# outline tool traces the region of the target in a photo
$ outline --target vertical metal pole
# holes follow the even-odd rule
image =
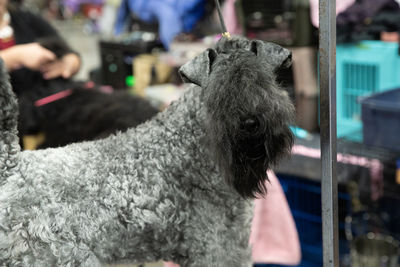
[[[322,210],[323,252],[323,267],[339,267],[338,216],[337,185],[337,181],[336,162],[337,158],[336,143],[336,47],[336,0],[319,0],[319,52],[320,112],[321,142],[322,186],[321,184],[322,201]]]

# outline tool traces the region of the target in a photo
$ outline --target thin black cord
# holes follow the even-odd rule
[[[224,33],[228,32],[227,31],[224,21],[221,10],[219,2],[219,0],[215,0],[216,5],[218,14],[220,21],[222,29],[222,32]]]

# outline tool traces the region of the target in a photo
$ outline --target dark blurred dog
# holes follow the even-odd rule
[[[18,128],[20,140],[25,135],[44,133],[45,137],[44,143],[40,144],[39,148],[43,148],[63,146],[71,143],[102,138],[118,131],[122,131],[135,126],[149,119],[159,111],[146,100],[123,91],[113,92],[105,92],[102,87],[90,86],[86,83],[58,78],[51,80],[47,80],[33,84],[29,91],[17,92],[19,107],[19,117]],[[59,58],[72,50],[58,37],[45,37],[37,40],[42,46],[52,51]],[[39,101],[49,99],[38,105]]]
[[[20,137],[27,134],[35,134],[39,132],[44,133],[45,137],[44,143],[40,144],[39,148],[57,147],[76,142],[98,139],[106,137],[118,131],[124,131],[129,128],[134,127],[151,118],[159,111],[147,101],[140,97],[134,96],[125,91],[118,91],[107,93],[102,91],[97,88],[85,89],[83,85],[75,84],[75,87],[71,89],[65,89],[58,86],[59,90],[53,90],[43,89],[21,96],[20,101],[20,110],[19,129]],[[59,99],[43,104],[39,101],[49,97],[55,96],[56,94],[67,95]]]

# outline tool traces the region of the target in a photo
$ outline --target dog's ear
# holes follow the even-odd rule
[[[281,68],[287,68],[291,65],[292,61],[292,55],[290,51],[276,44],[269,42],[265,42],[258,40],[252,40],[250,46],[250,50],[263,60],[268,62],[277,70]]]
[[[186,83],[193,83],[197,85],[201,86],[205,85],[206,81],[208,78],[211,71],[212,64],[217,56],[217,52],[213,49],[208,49],[190,61],[185,64],[179,69],[179,73],[182,79]]]

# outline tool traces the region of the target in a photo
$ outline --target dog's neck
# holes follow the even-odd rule
[[[147,123],[143,124],[132,130],[134,134],[128,134],[127,138],[140,138],[143,143],[152,143],[156,140],[160,146],[167,146],[171,150],[171,143],[181,155],[174,161],[176,171],[182,170],[187,172],[186,166],[190,166],[193,164],[198,164],[201,160],[204,170],[201,171],[208,174],[201,180],[198,179],[198,175],[193,175],[193,180],[189,182],[193,185],[200,187],[205,184],[212,185],[218,190],[227,191],[232,192],[223,179],[216,179],[214,175],[209,175],[217,170],[215,162],[210,153],[209,145],[207,139],[207,113],[203,98],[202,88],[192,85],[184,94],[180,99],[174,102],[165,110]],[[140,148],[130,147],[133,151]],[[183,176],[178,174],[177,177]],[[159,148],[162,150],[166,148]]]
[[[164,112],[161,115],[157,120],[162,118],[163,125],[168,129],[179,129],[177,132],[178,135],[182,134],[181,138],[190,138],[190,140],[185,140],[191,142],[191,146],[184,145],[182,146],[190,156],[190,161],[202,161],[208,174],[203,177],[203,180],[198,180],[198,177],[195,175],[196,180],[191,181],[191,185],[201,187],[206,184],[219,192],[221,196],[224,192],[231,195],[234,189],[226,183],[216,164],[215,155],[210,151],[214,151],[210,148],[211,143],[208,139],[209,127],[207,127],[210,119],[208,113],[205,103],[204,89],[196,85],[192,85],[188,90],[178,101],[174,103]],[[210,174],[218,171],[218,178]]]
[[[179,132],[184,133],[190,133],[193,135],[203,135],[205,131],[204,129],[205,127],[206,109],[204,104],[202,100],[203,99],[202,92],[203,89],[195,85],[191,85],[187,90],[181,97],[181,98],[171,104],[165,111],[160,114],[155,118],[158,122],[164,126],[169,129],[179,129]]]

